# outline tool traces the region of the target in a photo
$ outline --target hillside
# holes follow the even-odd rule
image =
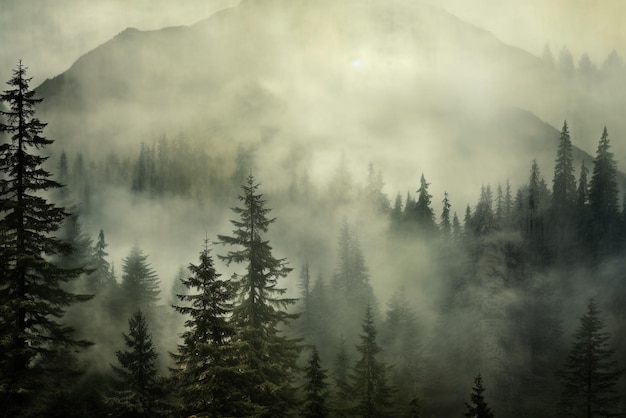
[[[553,103],[564,101],[564,82],[552,83],[554,75],[543,61],[521,50],[506,45],[487,32],[470,25],[435,7],[401,0],[390,2],[291,2],[277,1],[243,2],[240,6],[225,10],[190,27],[175,27],[145,32],[129,29],[79,59],[68,71],[42,84],[37,91],[45,99],[42,118],[50,122],[49,133],[63,147],[92,155],[127,147],[137,151],[140,142],[165,134],[184,133],[202,142],[211,137],[211,154],[220,154],[220,144],[230,148],[235,144],[259,145],[259,156],[300,154],[312,173],[321,173],[344,152],[360,170],[372,160],[388,175],[391,189],[412,189],[420,173],[425,172],[441,190],[446,187],[446,160],[472,174],[467,183],[495,183],[510,177],[525,179],[532,160],[537,158],[549,180],[558,133],[526,111],[553,117]],[[271,159],[259,164],[271,178],[277,178]],[[597,139],[585,140],[583,149],[592,151]],[[548,84],[551,95],[547,98],[539,94]],[[478,175],[472,167],[490,167]],[[497,121],[505,113],[507,124]]]

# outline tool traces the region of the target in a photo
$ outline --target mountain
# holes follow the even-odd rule
[[[256,149],[260,172],[278,183],[285,160],[294,158],[322,177],[342,152],[363,172],[369,160],[382,169],[393,189],[414,189],[421,171],[435,181],[434,189],[441,192],[452,183],[469,183],[458,189],[460,199],[475,200],[476,184],[502,182],[508,177],[525,182],[533,159],[537,159],[550,182],[559,132],[533,115],[535,111],[561,123],[559,106],[570,99],[567,81],[562,81],[547,64],[535,56],[505,44],[487,32],[466,23],[440,9],[410,0],[318,1],[255,0],[222,11],[190,27],[173,27],[155,31],[128,29],[80,58],[68,71],[44,83],[36,90],[44,98],[42,119],[49,122],[48,134],[63,148],[80,150],[90,156],[125,147],[135,153],[140,142],[179,132],[210,144],[210,153],[231,155],[239,143]]]

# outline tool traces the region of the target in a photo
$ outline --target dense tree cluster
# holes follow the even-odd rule
[[[612,416],[622,414],[625,385],[620,378],[626,345],[619,325],[626,314],[623,307],[624,282],[603,268],[609,263],[620,271],[626,230],[626,209],[619,204],[620,182],[606,127],[602,132],[591,172],[583,160],[578,174],[568,124],[564,123],[560,134],[551,189],[534,160],[525,183],[513,191],[510,183],[481,186],[476,204],[466,206],[461,223],[451,194],[433,198],[424,174],[404,199],[399,193],[391,206],[381,172],[370,163],[363,187],[356,187],[343,157],[325,192],[317,193],[304,173],[273,194],[272,201],[307,214],[349,207],[386,226],[377,230],[376,254],[371,258],[368,226],[345,217],[333,233],[337,241],[323,244],[335,256],[332,262],[303,245],[306,261],[300,269],[300,297],[290,283],[293,267],[270,246],[270,229],[276,221],[253,174],[254,154],[244,147],[234,151],[229,165],[191,147],[182,137],[142,146],[136,159],[123,160],[113,155],[94,163],[62,153],[58,163],[58,183],[44,167],[49,141],[42,136],[44,125],[33,116],[37,100],[29,89],[24,67],[20,63],[1,98],[7,105],[0,128],[0,395],[3,416],[410,417],[449,416]],[[115,271],[103,229],[93,239],[82,230],[81,218],[90,212],[98,185],[126,186],[134,194],[155,200],[175,192],[187,197],[225,199],[234,182],[242,186],[229,235],[217,236],[225,251],[213,259],[208,237],[196,262],[178,270],[170,294],[162,296],[162,280],[137,242]],[[571,347],[564,338],[570,322],[578,316],[579,292],[600,295],[589,301]],[[573,71],[565,52],[558,60],[564,71]],[[589,59],[581,60],[579,72],[593,71]],[[610,321],[601,319],[599,305],[606,306]],[[582,281],[581,274],[595,278],[592,283]],[[442,202],[439,216],[432,202]],[[613,340],[606,328],[617,331]]]

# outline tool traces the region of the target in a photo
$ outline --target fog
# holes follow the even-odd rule
[[[66,206],[78,215],[83,231],[94,243],[101,228],[106,234],[108,261],[114,264],[118,284],[122,280],[124,259],[138,246],[160,279],[161,297],[151,317],[161,372],[166,375],[184,323],[169,307],[180,268],[196,262],[207,238],[215,258],[228,252],[216,236],[231,233],[242,182],[252,173],[276,219],[267,236],[277,257],[287,259],[294,272],[280,282],[294,298],[303,295],[298,273],[305,264],[310,267],[312,288],[323,281],[336,318],[325,318],[326,334],[297,322],[289,332],[319,346],[326,369],[332,369],[340,335],[346,339],[352,361],[363,307],[335,292],[342,263],[339,247],[345,230],[357,256],[362,255],[367,272],[363,292],[373,299],[386,362],[397,362],[397,384],[404,367],[389,316],[400,295],[406,299],[420,341],[410,350],[420,373],[409,385],[425,403],[428,416],[459,415],[477,371],[486,377],[499,416],[513,416],[513,405],[523,404],[530,417],[558,397],[559,387],[553,370],[563,358],[588,298],[596,297],[617,340],[614,346],[623,351],[623,313],[619,306],[621,283],[624,219],[615,220],[616,232],[599,237],[589,218],[562,221],[550,204],[561,127],[566,119],[573,141],[573,176],[578,180],[582,161],[593,172],[595,151],[606,124],[618,169],[626,171],[626,122],[623,117],[626,71],[621,59],[607,60],[613,50],[626,57],[626,39],[620,19],[626,7],[616,0],[594,5],[584,1],[360,1],[235,0],[170,2],[158,1],[41,2],[38,6],[5,0],[0,18],[0,77],[7,79],[18,58],[23,60],[43,101],[37,114],[48,125],[45,132],[54,142],[47,167],[61,177],[61,153],[68,157]],[[87,309],[100,326],[89,331],[81,310],[70,310],[69,321],[97,343],[82,359],[105,375],[121,340],[126,317],[107,321],[99,297]],[[422,225],[407,207],[407,195],[416,200],[422,174],[427,181],[434,224]],[[445,192],[465,232],[454,235],[440,233]],[[510,187],[507,214],[498,213],[498,189],[505,192]],[[216,261],[217,269],[226,279],[243,268]],[[617,172],[620,215],[626,177]],[[530,185],[533,160],[538,164],[542,180]],[[546,400],[533,393],[532,385],[546,389]],[[587,216],[590,205],[583,199],[580,217]],[[401,197],[400,215],[393,210],[397,194]],[[591,66],[579,60],[588,53]],[[553,59],[542,52],[547,44]]]

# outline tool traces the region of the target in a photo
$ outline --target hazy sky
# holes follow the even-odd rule
[[[78,57],[106,41],[127,27],[149,30],[174,25],[189,25],[209,16],[218,9],[237,4],[240,0],[186,0],[173,2],[168,0],[89,0],[0,0],[0,77],[5,81],[20,57],[29,68],[35,85],[66,70]],[[573,51],[576,62],[582,52],[588,52],[592,59],[599,65],[613,48],[626,56],[626,32],[622,30],[622,20],[626,13],[626,2],[619,0],[592,1],[587,0],[428,0],[466,20],[490,31],[507,43],[518,46],[538,56],[547,42],[556,56],[564,44]]]

